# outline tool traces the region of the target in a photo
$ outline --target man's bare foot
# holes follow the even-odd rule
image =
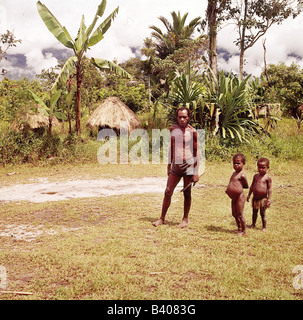
[[[253,223],[252,225],[246,226],[249,228],[255,228],[255,225]]]
[[[160,225],[164,224],[164,220],[162,219],[160,219],[152,223],[154,227],[155,226],[156,227]]]
[[[181,223],[180,223],[178,227],[181,228],[187,227],[188,225],[188,219],[186,218],[184,218]]]
[[[266,228],[263,228],[262,231],[265,232],[266,232]]]

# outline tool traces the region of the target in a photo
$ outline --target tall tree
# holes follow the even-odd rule
[[[291,16],[294,18],[301,12],[301,7],[299,4],[303,1],[287,0],[241,0],[236,3],[230,11],[230,17],[234,20],[237,27],[238,37],[235,43],[240,48],[239,69],[239,75],[242,80],[244,72],[244,55],[247,49],[251,48],[267,31],[273,24],[281,24],[286,19]]]
[[[209,46],[208,50],[209,62],[209,66],[212,71],[217,78],[218,76],[217,53],[217,40],[218,28],[221,22],[226,19],[226,15],[224,15],[225,10],[229,9],[230,7],[231,0],[208,0],[208,5],[206,11],[206,23],[208,28]]]
[[[7,32],[2,34],[0,34],[0,61],[1,63],[2,59],[6,59],[6,55],[8,50],[13,47],[16,47],[17,43],[21,43],[21,40],[17,40],[14,35],[11,31],[7,30]],[[0,75],[2,75],[3,76],[6,72],[6,70],[4,68],[0,71]]]
[[[118,13],[119,7],[118,7],[95,29],[98,19],[103,16],[106,6],[106,0],[102,0],[98,8],[92,23],[87,29],[83,15],[78,33],[78,34],[75,40],[72,39],[66,28],[61,25],[54,15],[50,12],[48,8],[39,1],[37,3],[38,11],[42,19],[49,30],[57,39],[61,43],[66,47],[71,49],[74,51],[74,55],[67,60],[60,73],[53,87],[54,92],[58,90],[67,81],[70,74],[76,71],[76,81],[77,85],[75,105],[76,121],[75,131],[79,136],[81,133],[81,90],[83,79],[83,64],[87,61],[85,54],[90,48],[98,43],[103,39],[106,32],[110,27],[112,22]],[[116,64],[104,59],[96,58],[88,59],[93,65],[102,70],[108,70],[129,78],[132,76]]]
[[[152,40],[151,38],[145,38],[144,41],[144,46],[141,50],[141,54],[142,54],[147,57],[147,60],[142,61],[142,66],[144,71],[147,75],[147,83],[148,91],[149,103],[151,103],[151,78],[153,69],[155,54],[155,49],[153,45]]]
[[[166,18],[162,16],[159,17],[159,19],[164,25],[166,29],[166,33],[163,33],[161,29],[155,26],[149,26],[153,30],[152,36],[156,41],[155,45],[158,58],[164,59],[170,54],[172,54],[175,50],[181,48],[183,40],[191,39],[196,28],[200,25],[201,21],[201,17],[197,17],[190,21],[188,25],[186,25],[186,20],[188,16],[188,13],[185,13],[182,17],[179,11],[177,14],[174,10],[171,14],[172,18],[172,23]]]

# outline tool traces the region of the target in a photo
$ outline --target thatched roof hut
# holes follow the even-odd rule
[[[92,129],[95,127],[100,128],[109,128],[113,129],[117,131],[120,130],[120,122],[127,122],[129,131],[131,131],[137,128],[141,128],[142,124],[140,120],[136,114],[128,107],[117,97],[107,97],[92,114],[88,120],[86,126]]]
[[[49,125],[49,117],[39,113],[35,114],[31,113],[27,113],[20,116],[13,121],[10,127],[10,129],[17,131],[28,130],[34,130],[39,129],[43,127],[48,127]],[[57,126],[60,124],[57,118],[53,116],[52,119],[52,124],[53,126]]]

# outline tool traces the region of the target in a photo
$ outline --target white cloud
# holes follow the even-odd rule
[[[33,70],[36,74],[40,73],[42,69],[48,69],[52,67],[54,67],[58,64],[58,60],[50,53],[43,54],[40,49],[36,48],[35,48],[25,54],[27,66],[30,70]]]
[[[121,62],[136,55],[130,49],[141,47],[145,37],[150,36],[149,25],[155,25],[163,28],[162,24],[158,17],[164,16],[170,19],[170,11],[181,11],[181,15],[189,12],[188,21],[198,16],[205,17],[205,11],[208,1],[191,0],[189,5],[187,1],[175,0],[109,0],[107,4],[105,15],[101,18],[100,23],[119,5],[119,12],[115,20],[102,41],[89,51],[88,55],[112,60],[116,58]],[[35,72],[40,73],[42,69],[52,65],[57,61],[54,56],[42,54],[48,48],[60,49],[64,48],[47,29],[39,15],[36,6],[37,0],[1,0],[0,11],[0,25],[5,22],[7,29],[13,31],[16,37],[22,40],[22,44],[18,44],[16,48],[9,50],[13,54],[22,54],[26,56],[27,70],[23,70],[22,73]],[[289,19],[279,26],[275,25],[266,33],[267,63],[277,63],[281,61],[289,63],[294,60],[302,66],[302,59],[297,59],[288,55],[293,54],[303,57],[303,42],[300,41],[303,22],[303,15],[294,20]],[[41,0],[68,30],[73,38],[76,36],[82,15],[84,13],[87,27],[91,22],[101,0]],[[226,50],[233,55],[228,61],[219,58],[219,68],[223,68],[227,71],[238,72],[238,49],[234,43],[237,36],[232,25],[222,29],[219,33],[218,46]],[[245,56],[246,61],[245,72],[259,75],[263,66],[263,51],[262,42],[260,39],[254,47],[246,51]]]

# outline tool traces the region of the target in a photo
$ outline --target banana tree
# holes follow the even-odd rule
[[[98,43],[103,39],[106,32],[110,27],[112,22],[118,13],[119,7],[118,7],[100,24],[96,27],[99,18],[103,16],[106,6],[106,0],[102,0],[98,8],[92,23],[87,29],[83,15],[82,17],[77,37],[73,40],[66,28],[60,24],[60,23],[44,4],[39,1],[37,3],[37,9],[42,19],[49,30],[56,38],[56,39],[66,47],[73,50],[74,55],[67,60],[60,73],[52,89],[53,92],[64,86],[70,74],[76,72],[76,80],[77,86],[75,103],[76,121],[76,131],[79,136],[81,133],[81,92],[83,73],[83,65],[88,60],[95,66],[101,70],[107,70],[127,78],[131,78],[130,74],[116,64],[104,59],[96,58],[86,59],[85,54],[90,48]]]
[[[30,94],[31,94],[33,99],[39,104],[38,110],[37,111],[48,117],[49,121],[49,135],[52,135],[52,124],[53,118],[54,116],[62,120],[66,120],[66,115],[63,113],[55,110],[56,105],[61,95],[62,91],[58,90],[49,100],[45,102],[40,98],[33,92],[29,90]]]

